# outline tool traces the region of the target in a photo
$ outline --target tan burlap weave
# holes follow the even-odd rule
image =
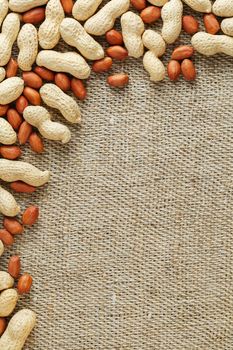
[[[66,146],[52,142],[46,142],[46,153],[38,157],[28,150],[22,158],[44,169],[50,168],[52,175],[49,185],[32,196],[16,196],[23,207],[35,202],[41,207],[41,218],[35,227],[27,231],[7,253],[1,261],[1,267],[5,267],[8,257],[15,252],[21,254],[23,269],[34,275],[34,285],[30,296],[22,297],[19,307],[30,307],[38,313],[38,324],[24,349],[31,350],[233,350],[233,238],[232,233],[233,193],[232,188],[233,156],[233,118],[232,114],[233,58],[218,55],[208,59],[196,54],[195,61],[199,76],[195,83],[187,83],[182,80],[174,84],[168,81],[156,84],[150,82],[140,60],[131,59],[115,65],[114,72],[124,71],[130,73],[130,85],[123,90],[111,90],[105,83],[106,76],[92,75],[88,83],[89,98],[82,105],[83,127],[71,126],[73,140]],[[172,47],[170,47],[163,61],[168,60]],[[179,43],[187,42],[189,38],[184,36]]]

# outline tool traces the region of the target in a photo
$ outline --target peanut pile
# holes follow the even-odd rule
[[[43,138],[66,143],[71,140],[71,132],[66,125],[54,121],[46,106],[57,109],[68,123],[81,124],[81,113],[78,101],[84,101],[87,97],[86,81],[92,72],[97,74],[110,72],[114,61],[125,61],[128,57],[143,58],[143,65],[152,82],[158,82],[164,80],[166,73],[171,81],[176,81],[182,74],[185,80],[192,81],[196,79],[196,69],[192,59],[195,51],[207,56],[222,53],[233,56],[233,0],[110,0],[104,5],[102,0],[29,0],[0,0],[0,179],[8,183],[11,191],[30,194],[49,181],[49,171],[43,171],[30,164],[19,161],[24,144],[29,143],[32,151],[39,154],[44,152]],[[21,310],[11,319],[8,325],[6,319],[14,310],[19,294],[29,293],[32,283],[32,277],[27,273],[20,275],[20,257],[15,255],[10,258],[7,272],[0,271],[0,350],[21,350],[35,323],[36,315],[30,310]],[[25,210],[20,221],[16,217],[20,212],[20,207],[11,193],[0,186],[0,211],[4,216],[3,227],[0,231],[0,256],[4,251],[4,246],[13,245],[15,235],[23,234],[24,226],[31,226],[38,220],[39,210],[34,204]],[[183,30],[191,36],[191,45],[177,46],[172,52],[170,60],[166,68],[161,58],[166,51],[167,45],[175,43]],[[124,88],[129,82],[129,75],[124,72],[109,74],[106,83],[113,88]],[[204,32],[199,32],[199,21],[192,15],[183,15],[183,2],[195,11],[203,13]],[[59,52],[54,49],[61,39],[71,48],[66,52]],[[161,33],[147,27],[158,21],[162,21]],[[104,36],[108,46],[106,51],[98,41],[99,36]],[[12,54],[12,48],[16,42],[19,50],[17,59]],[[114,25],[120,17],[121,31],[115,29]],[[13,288],[14,279],[18,279],[17,290]],[[221,35],[215,35],[221,31]]]
[[[28,333],[24,334],[25,330],[23,326],[21,329],[21,335],[15,335],[15,339],[13,341],[13,345],[12,349],[18,349],[15,345],[20,344],[20,349],[21,349],[28,335],[35,324],[36,316],[34,312],[26,309],[22,310],[15,315],[9,323],[7,322],[7,318],[11,315],[15,308],[19,299],[20,295],[30,292],[33,280],[31,275],[28,273],[21,274],[21,261],[19,255],[15,255],[10,257],[8,264],[8,272],[0,271],[0,336],[5,335],[0,340],[0,349],[9,349],[9,328],[13,323],[13,328],[16,331],[17,324],[23,322],[28,329]],[[39,216],[39,209],[35,206],[29,206],[24,212],[22,216],[21,222],[15,218],[4,217],[3,223],[3,227],[0,231],[0,257],[4,252],[4,246],[11,246],[14,242],[14,238],[18,235],[22,235],[24,231],[24,226],[31,226],[36,223]],[[16,279],[17,281],[16,288],[13,287]],[[27,316],[27,317],[21,320],[22,315]],[[19,321],[15,324],[15,319]],[[21,336],[20,343],[19,343],[19,337]]]

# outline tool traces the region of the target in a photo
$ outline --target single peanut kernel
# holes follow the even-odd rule
[[[168,64],[167,70],[169,79],[172,81],[174,81],[178,79],[181,73],[181,66],[179,62],[175,60],[171,60]]]
[[[22,223],[25,225],[31,226],[35,224],[35,223],[38,219],[39,215],[39,208],[35,206],[29,206],[24,212],[22,218]]]
[[[33,132],[29,137],[29,143],[32,150],[33,151],[38,154],[43,153],[44,149],[44,145],[42,140],[40,136],[35,132]]]
[[[128,84],[129,80],[129,76],[127,74],[121,73],[117,73],[119,74],[115,74],[108,77],[107,80],[108,84],[113,87],[123,87]]]
[[[41,99],[40,95],[38,91],[30,87],[25,87],[23,93],[24,95],[31,104],[35,106],[40,105],[41,105]]]
[[[29,137],[32,132],[32,127],[28,122],[24,121],[20,126],[19,128],[18,135],[18,140],[21,145],[27,144],[25,143],[28,141]]]
[[[63,73],[59,73],[55,74],[55,83],[61,90],[65,91],[65,92],[70,90],[71,84],[69,77],[68,78],[67,74]]]
[[[131,4],[136,10],[140,11],[144,9],[145,7],[146,9],[146,0],[131,0]]]
[[[83,82],[83,81],[76,78],[72,78],[71,83],[71,89],[75,96],[81,100],[83,100],[85,99],[87,95],[87,91]]]
[[[28,101],[23,95],[19,97],[16,101],[16,108],[18,112],[18,113],[23,114],[24,109],[28,106]]]
[[[73,0],[60,0],[65,13],[67,14],[71,14],[72,13],[72,9],[74,4],[73,5]]]
[[[7,326],[7,322],[6,318],[0,317],[0,337],[5,331]]]
[[[141,11],[140,15],[143,22],[149,24],[153,23],[157,20],[161,18],[161,9],[159,7],[153,6],[149,6],[147,7]]]
[[[37,66],[36,68],[35,66],[34,72],[38,74],[42,79],[49,81],[54,81],[54,77],[55,77],[54,73],[50,70],[43,67],[41,67]]]
[[[192,61],[188,59],[185,59],[181,64],[181,71],[184,77],[187,81],[191,81],[195,80],[196,76],[196,70],[194,65]]]
[[[5,217],[3,221],[3,225],[5,229],[11,233],[13,235],[17,235],[22,234],[24,230],[23,225],[21,225],[19,221],[17,219],[8,217]]]
[[[8,63],[6,67],[6,78],[15,77],[17,74],[18,68],[18,64],[16,60],[12,58],[11,58]]]
[[[43,82],[40,76],[34,72],[23,72],[22,77],[26,85],[32,88],[36,89],[40,89],[42,87],[43,83]]]
[[[0,146],[0,154],[3,158],[11,160],[14,160],[20,157],[22,154],[20,147],[16,146]]]
[[[106,37],[106,41],[111,45],[122,45],[123,43],[123,37],[121,33],[114,29],[113,29],[109,31],[108,31],[105,36]]]
[[[14,237],[5,229],[0,229],[0,239],[3,243],[3,244],[7,246],[11,246],[14,242]]]
[[[10,258],[8,264],[8,272],[13,278],[17,279],[19,277],[20,273],[21,266],[20,257],[16,255]]]
[[[182,21],[183,30],[187,33],[191,35],[195,34],[197,31],[198,33],[199,25],[198,21],[194,17],[190,15],[185,15],[187,16],[183,16]]]
[[[21,181],[16,181],[11,183],[10,184],[10,188],[16,192],[19,193],[32,193],[36,191],[36,188],[33,186],[27,184]]]
[[[190,58],[194,53],[194,49],[193,47],[184,45],[185,46],[180,46],[174,49],[174,50],[171,57],[174,60],[182,60],[186,58]]]
[[[18,130],[23,121],[23,119],[21,115],[14,109],[10,108],[12,109],[8,109],[7,114],[7,119],[10,124],[13,128],[14,130]]]
[[[22,15],[22,20],[24,23],[37,24],[41,23],[44,21],[45,17],[45,8],[41,7],[36,7],[38,8],[34,8],[26,12]]]
[[[9,105],[0,105],[0,117],[5,116],[9,108]]]
[[[33,280],[31,275],[27,273],[25,273],[19,278],[17,286],[18,292],[20,294],[24,294],[29,293],[32,285]]]
[[[114,46],[108,47],[106,51],[107,55],[114,59],[119,60],[123,60],[127,58],[128,56],[128,51],[124,48],[122,46],[116,45]]]
[[[220,29],[220,25],[216,17],[213,13],[209,13],[211,14],[205,14],[203,20],[204,20],[204,24],[206,31],[210,34],[211,34],[215,35]]]
[[[106,57],[100,60],[95,61],[92,66],[92,70],[96,73],[100,73],[108,71],[111,69],[113,62],[111,57]]]

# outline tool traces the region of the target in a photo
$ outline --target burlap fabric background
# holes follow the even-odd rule
[[[37,203],[41,209],[40,222],[23,235],[1,261],[4,268],[9,254],[18,253],[22,256],[23,271],[29,271],[34,277],[34,285],[30,296],[21,297],[20,307],[30,307],[38,313],[38,324],[24,349],[33,350],[233,350],[233,248],[232,225],[233,119],[232,114],[233,58],[218,56],[209,59],[196,55],[195,60],[198,72],[198,78],[195,83],[185,83],[182,79],[175,84],[167,81],[157,84],[149,82],[147,74],[143,69],[141,60],[130,59],[123,63],[116,64],[113,72],[125,71],[130,73],[130,85],[123,90],[111,90],[105,83],[105,76],[92,75],[88,83],[89,99],[82,105],[83,127],[71,126],[72,140],[66,147],[58,143],[46,142],[46,153],[38,157],[28,150],[23,158],[53,173],[49,185],[32,196],[17,196],[23,208],[32,203]],[[171,51],[171,46],[164,59],[166,63]],[[188,37],[183,36],[180,43],[187,42]]]

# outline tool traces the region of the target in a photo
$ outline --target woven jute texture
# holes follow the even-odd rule
[[[113,72],[125,71],[130,74],[130,85],[121,91],[110,89],[105,82],[106,76],[91,75],[88,84],[89,98],[81,104],[83,119],[81,127],[71,125],[72,141],[66,146],[52,142],[46,142],[46,151],[42,156],[35,155],[28,149],[22,158],[43,169],[50,169],[52,173],[50,184],[32,195],[16,196],[23,208],[32,203],[38,204],[41,210],[40,221],[21,237],[17,237],[16,242],[1,261],[2,268],[6,267],[8,256],[17,253],[22,257],[22,270],[30,272],[35,279],[31,295],[22,297],[18,308],[29,307],[38,313],[38,323],[24,348],[28,350],[233,350],[233,222],[233,179],[233,119],[232,115],[233,59],[220,55],[208,59],[197,54],[195,60],[199,76],[195,83],[180,82],[172,83],[167,79],[159,84],[151,83],[142,66],[142,60],[130,59],[114,66]],[[172,45],[163,59],[166,63],[172,49]],[[188,42],[189,38],[184,36],[179,43]],[[63,120],[54,111],[54,119]]]

